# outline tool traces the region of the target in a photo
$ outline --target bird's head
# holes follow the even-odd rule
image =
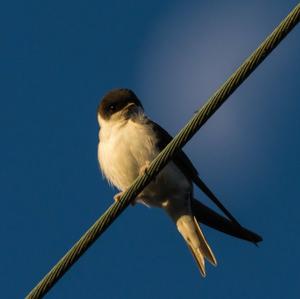
[[[98,107],[97,114],[98,122],[101,127],[104,123],[108,123],[123,121],[135,116],[140,112],[143,112],[143,107],[141,103],[135,94],[131,89],[115,89],[108,92],[103,98],[100,103]]]

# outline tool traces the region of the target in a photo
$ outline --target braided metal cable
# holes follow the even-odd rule
[[[65,255],[35,287],[26,297],[28,299],[35,299],[43,297],[68,270],[125,209],[129,204],[147,185],[174,156],[193,136],[225,101],[245,80],[285,37],[297,24],[300,20],[300,2],[279,25],[253,53],[229,78],[220,88],[208,101],[193,117],[187,124],[166,147],[152,162],[145,174],[137,178],[130,188],[124,193],[119,202],[113,204],[108,209],[90,228],[79,240]]]

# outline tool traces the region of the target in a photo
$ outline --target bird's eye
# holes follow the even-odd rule
[[[110,111],[114,111],[116,108],[116,106],[114,105],[110,105],[109,108]]]

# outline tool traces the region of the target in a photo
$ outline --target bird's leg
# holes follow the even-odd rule
[[[115,195],[114,194],[114,198],[113,196],[115,202],[121,201],[120,200],[121,196],[122,198],[123,192],[120,192],[118,193]]]
[[[142,175],[147,174],[147,171],[149,167],[150,163],[150,161],[146,161],[144,165],[140,168],[139,175]],[[120,199],[122,196],[124,192],[123,191],[118,193],[113,197],[115,202],[121,201],[120,200]],[[132,205],[134,206],[136,203],[136,199],[135,199],[131,202],[131,206]]]
[[[121,197],[122,197],[122,196],[124,192],[122,192],[124,191],[120,192],[115,195],[114,194],[114,198],[113,196],[115,202],[119,202]],[[131,203],[132,207],[133,206],[136,204],[136,200],[134,199]]]
[[[151,162],[147,160],[144,165],[140,168],[139,175],[141,175],[148,174],[148,170],[150,163]]]

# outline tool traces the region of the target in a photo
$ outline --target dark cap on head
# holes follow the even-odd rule
[[[103,119],[107,120],[115,113],[121,110],[129,104],[134,104],[139,107],[143,108],[143,107],[141,103],[133,91],[129,89],[121,88],[123,89],[115,89],[108,92],[103,98],[98,107],[98,112]]]

